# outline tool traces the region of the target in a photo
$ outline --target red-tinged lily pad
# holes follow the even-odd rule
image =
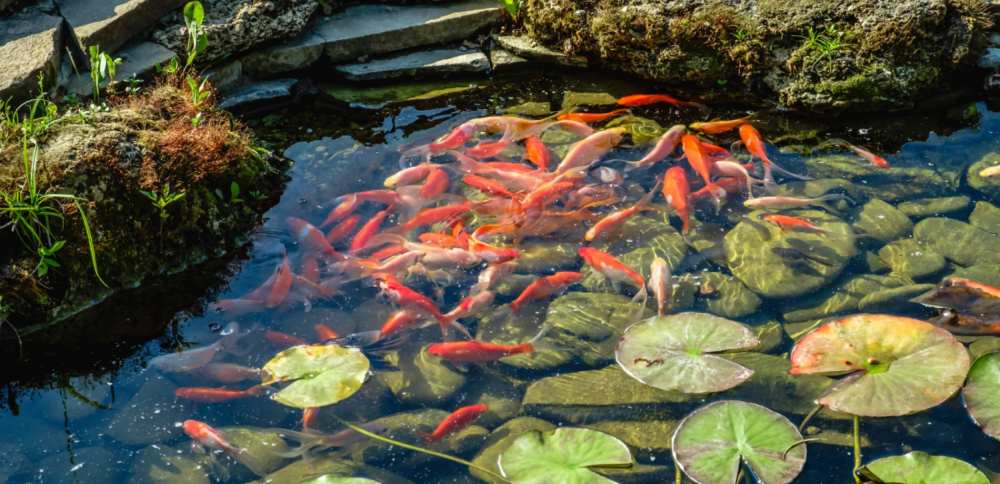
[[[802,436],[794,425],[785,417],[765,407],[753,403],[731,400],[712,402],[696,410],[682,420],[675,431],[672,441],[672,451],[675,460],[686,475],[698,484],[731,484],[737,481],[741,464],[745,464],[751,471],[758,482],[765,484],[781,484],[791,482],[802,471],[806,458],[806,446],[801,444]]]
[[[912,414],[935,406],[947,400],[961,387],[970,366],[969,356],[964,346],[947,331],[920,320],[889,315],[859,314],[827,323],[814,330],[798,342],[791,352],[791,374],[847,375],[818,399],[817,403],[833,410],[860,416],[884,417]]]
[[[964,401],[967,408],[974,421],[981,427],[985,433],[996,439],[1000,439],[1000,352],[992,352],[977,358],[970,371],[966,385],[962,391]]]
[[[866,466],[868,470],[882,481],[888,483],[923,484],[937,484],[941,483],[956,484],[988,484],[990,481],[985,474],[969,463],[952,457],[931,455],[924,452],[914,451],[907,454],[887,457],[876,460]]]
[[[686,312],[664,317],[653,317],[635,324],[626,330],[616,350],[616,359],[627,374],[652,387],[691,394],[717,392],[737,386],[752,376],[753,371],[722,356],[711,354],[724,351],[745,350],[758,346],[760,342],[748,327],[740,323],[706,313]]]

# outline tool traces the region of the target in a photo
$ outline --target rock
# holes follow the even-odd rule
[[[853,226],[861,233],[883,242],[889,242],[909,235],[912,230],[913,222],[902,211],[880,199],[873,198],[863,206],[855,219]]]
[[[687,245],[680,233],[667,224],[648,217],[633,217],[624,224],[621,235],[610,242],[598,242],[595,246],[609,253],[617,254],[625,248],[638,247],[617,257],[620,261],[648,279],[651,263],[655,257],[661,257],[672,267],[677,267],[683,260],[687,253]],[[605,277],[588,266],[580,271],[585,275],[580,284],[589,291],[614,292],[614,285]]]
[[[878,254],[881,260],[891,268],[893,275],[914,279],[918,279],[930,276],[945,269],[947,265],[945,258],[911,238],[894,241],[882,247]]]
[[[247,465],[264,473],[269,473],[281,468],[288,460],[278,454],[289,450],[285,441],[274,429],[265,429],[250,427],[223,427],[219,429],[230,443],[241,450],[240,464],[228,458],[230,466],[230,474],[236,476],[244,476],[243,480],[249,480],[254,477]]]
[[[5,456],[9,450],[11,462],[1,461],[0,469],[2,472],[15,471],[14,467],[21,459],[17,456],[20,454],[31,462],[38,462],[66,443],[64,425],[55,425],[38,418],[22,415],[5,419],[5,423],[0,429],[0,442]],[[30,443],[23,437],[31,435]]]
[[[38,92],[38,75],[44,76],[46,86],[50,85],[56,77],[60,65],[63,40],[62,18],[43,14],[33,9],[26,9],[10,17],[0,20],[0,99],[12,98],[14,106]]]
[[[529,37],[516,35],[494,35],[493,38],[495,42],[503,48],[515,54],[524,58],[540,62],[551,63],[569,66],[584,67],[588,65],[586,58],[579,56],[570,56],[545,47],[535,41]]]
[[[697,289],[691,292],[697,295],[695,305],[696,310],[712,313],[722,317],[734,319],[747,316],[757,311],[761,304],[760,298],[737,279],[731,276],[716,272],[698,272],[692,278],[692,274],[684,274],[677,283],[680,284],[697,278]],[[683,290],[678,293],[683,294]]]
[[[348,79],[354,81],[379,80],[401,78],[423,78],[444,77],[455,74],[486,73],[489,69],[489,60],[481,51],[465,51],[457,49],[436,49],[369,61],[361,63],[337,65],[334,69]]]
[[[433,458],[424,454],[411,451],[370,439],[366,439],[347,448],[353,460],[371,465],[384,466],[391,469],[412,470],[428,464]],[[431,433],[440,422],[449,413],[438,409],[425,409],[398,413],[375,419],[373,423],[385,429],[384,435],[405,442],[421,442],[424,435]],[[454,455],[469,456],[482,445],[490,431],[481,426],[472,424],[438,441],[428,445],[430,449]]]
[[[986,177],[980,176],[980,172],[989,167],[1000,165],[1000,153],[996,152],[991,152],[983,156],[978,160],[969,166],[966,175],[966,183],[973,189],[987,196],[991,200],[996,203],[1000,203],[1000,176]]]
[[[297,35],[303,30],[320,4],[313,0],[281,0],[277,1],[261,0],[204,0],[205,20],[203,29],[208,38],[209,48],[198,56],[198,63],[207,63],[221,59],[231,58],[236,54],[267,42]],[[182,16],[178,11],[163,21],[164,26],[152,34],[153,40],[186,57],[185,50],[187,35]]]
[[[0,481],[5,482],[11,482],[10,477],[21,472],[22,469],[26,471],[31,462],[26,455],[21,452],[18,445],[10,443],[0,443]]]
[[[115,454],[109,450],[101,447],[86,447],[73,450],[72,454],[65,452],[52,455],[34,464],[34,477],[33,481],[60,484],[75,484],[83,482],[117,482],[121,472],[121,466],[116,461],[118,460]]]
[[[912,284],[904,286],[876,291],[863,297],[857,306],[860,312],[901,312],[906,310],[909,305],[911,309],[917,309],[919,305],[915,303],[910,302],[911,299],[934,288],[935,284]]]
[[[290,99],[294,94],[294,88],[299,82],[295,79],[276,79],[278,80],[264,81],[248,85],[230,92],[219,104],[220,108],[228,110],[245,110],[263,105],[275,104]]]
[[[193,411],[190,403],[174,396],[175,385],[161,376],[147,371],[148,378],[127,403],[118,407],[118,413],[107,423],[107,435],[119,442],[131,446],[145,445],[170,441],[184,435],[178,423],[190,417]]]
[[[953,272],[949,276],[971,279],[989,285],[1000,287],[1000,272],[997,271],[994,263],[984,263],[978,264],[963,268],[958,268]]]
[[[562,110],[590,106],[595,107],[600,106],[613,106],[617,104],[617,98],[610,94],[605,92],[584,92],[568,90],[563,93],[561,105]]]
[[[210,468],[209,463],[200,461],[193,456],[179,448],[161,445],[153,445],[139,451],[133,461],[129,481],[138,484],[209,484],[212,480],[206,470]]]
[[[454,397],[460,391],[467,381],[466,376],[453,370],[439,358],[431,356],[422,348],[415,346],[397,352],[389,361],[398,367],[400,371],[390,371],[378,373],[377,377],[381,379],[400,402],[408,405],[435,406],[443,404]]]
[[[314,32],[307,32],[295,38],[276,45],[252,51],[241,57],[240,61],[248,74],[255,77],[264,78],[305,69],[313,64],[322,57],[325,43],[324,37]]]
[[[1000,237],[960,221],[948,218],[931,217],[920,221],[914,228],[914,239],[950,260],[965,266],[992,261],[1000,261]]]
[[[748,320],[740,321],[747,324],[754,333],[760,343],[753,351],[764,353],[774,350],[780,346],[784,339],[784,330],[781,322],[775,316],[764,313],[759,313]]]
[[[650,311],[629,302],[629,299],[619,295],[581,292],[569,292],[550,303],[544,324],[548,329],[538,346],[558,348],[585,365],[593,367],[605,365],[613,360],[613,351],[623,330],[633,323],[651,315]],[[509,358],[511,364],[515,363],[514,358]]]
[[[760,219],[762,212],[751,212],[725,236],[724,243],[727,261],[730,271],[751,290],[760,295],[771,298],[786,298],[809,293],[830,283],[842,270],[846,264],[855,254],[855,237],[851,227],[836,217],[818,210],[804,210],[794,214],[806,218],[827,232],[820,234],[784,232],[780,227]]]
[[[864,256],[864,262],[867,268],[867,272],[875,274],[881,274],[889,272],[891,269],[879,256],[877,251],[865,251]]]
[[[140,37],[162,17],[173,10],[182,8],[183,0],[56,0],[60,13],[72,28],[84,52],[92,45],[99,45],[104,52],[113,52],[133,37]]]
[[[505,74],[521,70],[531,65],[529,61],[499,46],[494,46],[489,52],[489,58],[492,72],[499,74]]]
[[[847,279],[835,286],[797,300],[790,301],[782,307],[784,321],[798,322],[853,312],[857,310],[860,301],[867,295],[880,290],[897,287],[904,284],[902,280],[896,277],[862,274]]]
[[[320,475],[330,475],[348,477],[363,477],[371,479],[382,484],[412,484],[412,482],[400,476],[384,470],[332,455],[328,455],[310,459],[299,459],[285,467],[265,476],[261,480],[253,481],[257,484],[300,484],[305,481]]]
[[[312,31],[324,40],[324,54],[329,62],[336,63],[355,59],[363,55],[378,55],[427,45],[431,45],[466,39],[476,32],[501,21],[504,15],[503,8],[488,0],[468,0],[459,3],[403,6],[377,5],[361,5],[348,8],[336,15],[321,19]]]
[[[528,101],[523,103],[505,108],[503,113],[524,116],[546,116],[552,113],[551,103],[548,101]],[[523,252],[519,259],[524,258]]]
[[[499,456],[511,445],[515,439],[530,431],[545,431],[553,429],[554,425],[544,420],[532,417],[517,417],[505,423],[493,431],[488,437],[472,462],[493,472],[501,473],[497,464]],[[468,469],[472,475],[486,482],[493,482],[489,476],[475,468]]]
[[[542,241],[524,243],[519,249],[520,253],[515,269],[516,272],[527,274],[546,274],[558,271],[574,270],[579,266],[580,262],[577,252],[578,244]]]
[[[40,413],[45,419],[61,426],[65,424],[66,420],[77,421],[93,414],[103,407],[108,408],[112,407],[111,386],[99,380],[72,378],[66,384],[71,391],[49,392],[42,393],[40,397],[33,402],[36,411]],[[107,409],[103,413],[108,414]]]
[[[977,61],[984,48],[990,17],[986,9],[943,1],[907,0],[890,4],[865,1],[846,4],[832,0],[801,2],[756,2],[639,0],[625,4],[615,0],[594,0],[584,4],[569,1],[527,0],[520,3],[519,21],[527,35],[545,47],[566,55],[587,57],[591,64],[651,81],[674,85],[698,85],[710,90],[720,80],[774,95],[782,107],[812,111],[872,111],[912,107],[928,89],[943,88],[948,76]],[[824,50],[816,40],[842,43],[837,48]],[[813,41],[806,41],[810,29],[814,29]]]
[[[648,460],[650,456],[665,457],[670,453],[673,434],[678,422],[674,420],[657,420],[643,421],[621,420],[607,420],[584,425],[584,427],[594,429],[616,437],[636,451],[635,456],[638,460]]]
[[[116,81],[121,82],[133,77],[144,79],[149,79],[154,75],[156,67],[170,61],[175,55],[172,51],[152,42],[141,42],[127,45],[113,55],[121,58],[122,62],[117,68]],[[75,74],[67,81],[65,86],[67,91],[78,96],[88,96],[92,94],[92,81],[89,71]]]
[[[615,482],[621,484],[641,484],[653,482],[658,482],[663,483],[668,482],[674,477],[674,470],[672,466],[665,466],[641,464],[635,464],[626,468],[602,468],[596,469],[598,473],[605,476]]]
[[[889,169],[883,169],[872,166],[854,156],[843,154],[830,154],[804,158],[804,162],[809,175],[820,179],[829,178],[839,179],[853,184],[853,188],[869,197],[894,202],[913,198],[943,196],[958,190],[958,180],[949,180],[933,169],[920,167],[893,167]]]
[[[971,359],[974,361],[983,355],[1000,350],[1000,337],[992,336],[978,336],[968,347]]]
[[[214,67],[206,70],[203,76],[210,80],[214,88],[220,92],[228,92],[238,85],[243,78],[243,63],[237,59]]]
[[[349,104],[354,107],[377,109],[390,105],[420,102],[467,91],[479,88],[477,84],[466,81],[449,80],[445,81],[409,82],[370,86],[352,83],[338,84],[325,84],[321,91],[337,100]]]
[[[356,422],[367,422],[385,415],[398,407],[398,403],[381,377],[374,377],[365,382],[359,391],[347,399],[340,402],[335,406],[323,407],[316,416],[314,427],[320,431],[335,432],[342,427],[337,417]]]
[[[973,226],[996,235],[1000,235],[1000,208],[988,202],[980,201],[977,202],[973,211],[969,217],[969,223]]]
[[[493,313],[481,319],[477,329],[477,339],[504,344],[511,344],[529,340],[545,325],[546,317],[545,305],[541,303],[532,303],[521,308],[517,316],[509,311],[509,306],[503,306]],[[575,358],[575,354],[570,349],[549,344],[549,340],[562,341],[550,331],[542,338],[547,342],[539,345],[534,352],[505,358],[499,360],[504,366],[522,370],[541,371],[552,370],[570,364]]]
[[[980,68],[987,69],[993,69],[1000,68],[1000,48],[991,47],[986,49],[986,52],[981,56],[977,62],[977,64]]]
[[[948,216],[953,215],[958,212],[963,212],[968,206],[970,202],[969,198],[965,196],[953,196],[947,197],[931,198],[907,201],[899,204],[898,209],[905,214],[915,219],[920,219],[932,216]]]

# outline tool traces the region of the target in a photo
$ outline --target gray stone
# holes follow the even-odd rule
[[[486,73],[489,69],[489,62],[485,54],[479,51],[464,51],[457,49],[435,49],[437,50],[422,51],[360,63],[338,65],[334,69],[349,80],[358,81],[392,79],[404,77],[409,78],[444,77],[455,74]]]
[[[182,435],[182,429],[176,424],[192,416],[192,409],[189,403],[174,396],[175,385],[161,376],[150,372],[148,380],[140,387],[128,402],[118,407],[119,411],[107,425],[107,435],[125,445],[148,445],[153,443],[169,441],[178,438]]]
[[[501,47],[496,46],[489,50],[489,56],[492,72],[499,74],[503,74],[520,70],[530,65],[529,61]]]
[[[969,223],[973,226],[996,235],[1000,235],[1000,208],[988,202],[981,201],[976,203],[975,207],[969,218]]]
[[[140,42],[126,46],[114,54],[114,57],[120,57],[123,61],[117,68],[115,81],[121,82],[134,76],[141,79],[148,79],[152,77],[158,65],[163,65],[176,55],[172,51],[152,42]],[[92,83],[89,71],[75,74],[70,78],[66,85],[66,91],[81,96],[90,95],[92,91]],[[104,82],[102,86],[108,83]]]
[[[291,40],[269,47],[252,51],[241,58],[244,70],[251,76],[260,77],[268,77],[292,71],[304,69],[316,62],[322,56],[325,43],[325,38],[313,32],[308,32]]]
[[[198,56],[198,63],[204,63],[232,57],[236,54],[270,41],[295,36],[302,32],[320,3],[313,0],[203,0],[206,15],[203,28],[208,38],[209,48]],[[184,54],[187,34],[182,17],[179,12],[164,20],[164,27],[153,33],[153,39],[180,54]]]
[[[1000,176],[984,177],[980,175],[983,170],[995,166],[1000,165],[1000,153],[996,152],[987,153],[968,168],[966,176],[967,182],[970,187],[987,196],[995,203],[1000,203]]]
[[[570,66],[586,67],[588,63],[585,57],[577,56],[570,56],[548,48],[540,44],[528,36],[512,35],[495,35],[493,38],[495,42],[505,49],[519,56],[536,61],[552,63]]]
[[[897,207],[901,212],[914,219],[919,219],[932,216],[947,216],[966,210],[970,203],[969,197],[963,196],[954,196],[952,197],[943,197],[912,200],[900,203]]]
[[[206,70],[203,76],[211,81],[213,87],[220,92],[228,92],[238,85],[242,79],[243,71],[242,61],[235,60]]]
[[[229,110],[240,109],[255,105],[275,103],[290,99],[294,93],[293,89],[299,82],[295,79],[277,79],[248,85],[230,92],[219,104],[220,108]]]
[[[43,74],[46,84],[51,84],[56,77],[60,63],[63,39],[62,19],[56,17],[45,15],[33,9],[26,9],[11,17],[0,20],[0,99],[12,98],[15,105],[33,94],[37,94],[38,76]]]
[[[138,452],[132,464],[129,482],[140,484],[208,484],[212,481],[207,471],[210,467],[208,462],[202,462],[182,449],[163,445],[153,445],[145,448]]]
[[[103,51],[113,52],[132,38],[141,36],[162,17],[172,10],[181,8],[184,0],[56,0],[61,14],[72,28],[84,51],[91,45],[99,45]]]
[[[859,212],[853,225],[859,232],[882,242],[887,242],[907,236],[911,232],[913,224],[906,214],[890,204],[880,199],[874,198],[865,204]]]
[[[428,45],[450,42],[467,38],[479,30],[500,22],[504,14],[503,9],[495,2],[487,0],[471,0],[452,4],[400,6],[380,5],[361,5],[348,8],[336,15],[322,19],[318,22],[313,32],[324,39],[324,53],[329,61],[335,63],[352,60],[364,55],[378,55]]]
[[[34,481],[59,484],[95,483],[102,482],[117,482],[121,472],[121,466],[117,464],[115,454],[109,450],[101,447],[88,447],[73,450],[72,454],[64,452],[46,458],[35,464],[34,475]]]
[[[914,238],[950,260],[964,266],[993,262],[1000,262],[1000,237],[963,222],[948,218],[931,217],[923,220],[914,227]]]

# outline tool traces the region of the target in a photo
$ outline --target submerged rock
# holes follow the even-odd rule
[[[138,452],[132,464],[129,481],[138,484],[208,484],[212,481],[209,473],[210,463],[206,461],[197,459],[179,448],[161,445],[147,447]]]
[[[625,420],[607,420],[584,425],[584,427],[594,429],[616,437],[636,451],[635,457],[640,460],[648,460],[650,456],[663,457],[670,454],[673,433],[678,423],[678,420],[649,420],[645,421]]]
[[[123,444],[134,446],[139,445],[147,445],[159,442],[167,442],[183,435],[182,429],[175,423],[184,421],[192,412],[191,403],[174,396],[175,385],[160,375],[151,375],[149,379],[139,388],[128,402],[120,406],[118,412],[107,424],[107,435]]]
[[[982,201],[977,202],[973,211],[969,217],[969,223],[973,226],[996,235],[1000,235],[1000,208],[988,202]]]
[[[72,453],[64,452],[53,455],[35,463],[33,481],[60,484],[74,484],[84,482],[117,482],[122,471],[121,467],[117,463],[116,455],[112,451],[102,447],[85,447],[77,449],[72,449]]]
[[[333,456],[325,456],[311,459],[300,459],[254,482],[258,484],[299,484],[308,479],[323,475],[331,475],[341,477],[363,477],[371,479],[382,484],[413,484],[409,480],[388,471],[356,462],[351,460]]]
[[[852,225],[861,233],[883,242],[889,242],[909,235],[913,227],[913,223],[906,214],[890,204],[880,199],[874,198],[864,205]]]
[[[932,216],[948,216],[965,211],[971,200],[965,196],[953,196],[947,197],[930,198],[906,201],[899,204],[898,209],[905,214],[915,219],[919,219]]]
[[[858,310],[862,312],[901,312],[908,308],[916,310],[918,305],[910,300],[934,288],[934,284],[910,284],[899,287],[880,290],[867,295],[862,298],[858,305]]]
[[[418,77],[422,78],[444,77],[458,74],[485,73],[490,69],[489,61],[483,52],[462,50],[452,48],[422,51],[360,63],[344,64],[334,68],[346,78],[355,81],[378,80]]]
[[[455,371],[443,363],[441,359],[429,355],[424,348],[415,346],[398,352],[390,361],[398,367],[400,371],[391,371],[378,373],[377,377],[383,381],[401,403],[412,405],[439,405],[453,398],[467,382],[466,376]]]
[[[761,304],[761,299],[736,278],[728,275],[716,272],[702,272],[694,274],[684,274],[677,283],[682,286],[686,281],[697,280],[696,286],[691,292],[695,297],[694,307],[699,310],[715,314],[727,318],[738,318],[747,316],[757,311]],[[686,294],[681,288],[675,286],[675,291],[680,295]],[[683,308],[674,306],[674,311],[679,310]]]
[[[894,167],[887,169],[875,167],[856,156],[844,154],[826,154],[804,158],[808,174],[818,178],[834,178],[843,180],[854,185],[854,189],[870,197],[893,202],[921,197],[930,197],[947,195],[958,189],[958,180],[953,181],[942,176],[934,169],[919,167]]]
[[[449,413],[438,409],[424,409],[414,411],[398,413],[376,419],[372,423],[385,429],[384,434],[392,439],[408,442],[422,442],[424,436],[433,432],[436,427]],[[413,470],[427,464],[433,458],[425,454],[417,453],[391,445],[370,439],[349,446],[348,450],[353,460],[371,465],[384,466],[392,469]],[[468,456],[481,446],[490,432],[481,426],[472,424],[434,443],[427,446],[434,450],[460,456]]]
[[[881,260],[891,268],[892,274],[912,279],[918,279],[930,276],[943,270],[947,267],[947,262],[944,257],[938,254],[923,244],[912,238],[908,238],[894,241],[882,247],[878,253]]]
[[[520,254],[516,261],[515,272],[530,274],[544,274],[558,271],[573,270],[579,267],[579,258],[577,254],[578,243],[539,241],[526,243],[519,248]]]
[[[997,271],[997,267],[995,263],[984,263],[982,264],[975,264],[971,266],[958,268],[948,276],[965,278],[1000,288],[1000,271]]]
[[[983,177],[979,174],[984,169],[1000,165],[1000,153],[994,152],[985,155],[977,161],[968,167],[966,177],[967,184],[972,188],[988,197],[994,202],[1000,203],[1000,176],[987,177]]]
[[[1000,237],[963,222],[948,218],[932,217],[920,221],[914,228],[914,239],[950,260],[964,266],[995,261],[1000,262]]]
[[[827,232],[818,234],[800,232],[784,231],[779,227],[760,218],[764,214],[758,211],[750,213],[727,234],[724,240],[727,262],[731,272],[751,290],[760,295],[771,298],[785,298],[809,293],[830,283],[843,269],[846,264],[855,254],[855,237],[851,227],[835,216],[817,210],[796,211],[795,215],[805,218]]]
[[[848,278],[837,285],[799,299],[790,301],[782,307],[782,316],[785,321],[792,322],[799,322],[857,311],[859,304],[864,297],[874,292],[889,288],[898,287],[906,282],[896,277],[863,274]]]

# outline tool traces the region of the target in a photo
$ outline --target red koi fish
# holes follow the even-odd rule
[[[533,164],[540,170],[544,171],[548,171],[551,160],[550,152],[540,138],[536,136],[530,136],[525,141],[525,158]]]
[[[417,312],[406,310],[399,310],[391,315],[383,324],[380,329],[379,338],[381,339],[401,330],[408,328],[423,320]]]
[[[376,189],[352,194],[357,198],[359,202],[372,202],[387,205],[394,205],[400,203],[400,195],[396,191],[384,189]]]
[[[287,297],[290,291],[293,280],[293,273],[287,256],[285,256],[282,262],[276,270],[274,281],[264,300],[265,307],[272,308],[279,306]]]
[[[475,175],[470,174],[463,177],[463,182],[468,185],[480,191],[489,195],[495,195],[507,198],[514,198],[514,194],[509,191],[504,185],[496,181]]]
[[[447,436],[459,431],[467,426],[483,414],[488,411],[487,405],[480,403],[459,408],[447,416],[442,420],[431,434],[424,436],[424,442],[428,444],[439,441]]]
[[[192,419],[183,421],[182,428],[187,436],[198,443],[208,448],[216,450],[221,450],[232,456],[240,455],[243,451],[237,448],[231,444],[222,436],[221,432],[205,423]]]
[[[382,293],[392,302],[401,308],[410,310],[420,315],[428,315],[437,321],[441,327],[442,333],[446,335],[448,326],[453,325],[468,336],[468,332],[464,327],[445,316],[429,298],[403,285],[395,276],[385,273],[375,273],[373,277]]]
[[[668,169],[665,174],[662,191],[666,200],[671,206],[682,221],[682,233],[686,234],[690,227],[689,203],[691,195],[690,188],[684,169],[678,166],[675,166]]]
[[[663,94],[636,94],[622,97],[617,100],[617,104],[624,106],[633,107],[643,106],[660,103],[664,103],[672,105],[676,107],[697,107],[701,109],[706,107],[699,103],[679,100],[671,96]]]
[[[807,220],[802,218],[793,216],[776,214],[765,214],[762,218],[767,221],[779,226],[782,230],[796,230],[820,233],[824,233],[828,231],[813,224]]]
[[[639,289],[634,299],[645,304],[647,290],[644,277],[611,255],[591,247],[581,247],[578,252],[585,262],[597,272],[600,273],[610,280],[616,286],[620,283],[624,283],[632,285]]]
[[[585,123],[596,123],[628,113],[629,113],[629,109],[621,108],[609,112],[599,113],[576,112],[560,114],[557,118],[559,120],[570,120]]]
[[[465,341],[437,343],[429,345],[427,349],[428,353],[434,356],[454,362],[478,363],[495,361],[505,357],[520,354],[530,353],[534,351],[533,343],[523,343],[511,345],[506,345],[473,340]]]
[[[433,170],[440,169],[434,164],[426,163],[400,170],[384,180],[384,186],[387,188],[394,188],[398,186],[416,184],[427,178]]]
[[[863,147],[855,145],[841,139],[831,139],[827,142],[842,144],[859,156],[868,161],[871,165],[883,169],[891,168],[889,162],[884,158]]]
[[[762,162],[764,169],[764,178],[766,186],[770,186],[774,184],[772,170],[777,171],[787,176],[801,180],[808,180],[811,178],[790,172],[784,169],[771,161],[767,155],[765,144],[759,132],[751,124],[744,124],[739,127],[739,132],[742,144],[753,157],[759,158]]]
[[[302,427],[303,431],[308,431],[313,428],[315,421],[319,414],[320,407],[310,407],[303,410],[302,423]]]
[[[446,192],[449,186],[450,182],[447,172],[440,168],[435,167],[430,172],[420,190],[419,195],[425,199],[434,199]]]
[[[242,398],[259,395],[265,390],[265,386],[257,385],[244,390],[234,390],[223,388],[199,387],[180,387],[176,389],[174,393],[176,397],[204,403],[217,403]]]
[[[332,228],[330,230],[326,235],[327,242],[331,245],[343,239],[353,231],[360,222],[361,217],[357,215],[353,215],[343,220]]]
[[[476,315],[491,305],[494,299],[494,293],[491,291],[483,291],[476,294],[468,296],[461,301],[455,308],[445,315],[454,320],[465,318]]]
[[[468,240],[468,245],[469,251],[477,256],[484,261],[491,263],[501,263],[510,261],[517,258],[520,254],[518,250],[506,247],[498,247],[481,242],[470,237]]]
[[[736,119],[728,120],[715,120],[704,122],[695,122],[690,125],[691,129],[703,132],[709,134],[721,134],[732,130],[746,123],[750,120],[751,116],[747,116]]]
[[[317,283],[320,278],[320,271],[317,258],[311,254],[307,254],[302,259],[300,272],[302,277],[312,283]]]
[[[279,331],[269,330],[264,331],[264,339],[275,346],[283,347],[287,347],[303,345],[307,344],[307,341],[302,338]]]
[[[336,252],[327,240],[326,235],[314,226],[306,221],[296,217],[288,217],[286,220],[287,224],[292,228],[293,234],[304,249],[335,258],[339,258],[340,254]]]
[[[442,248],[465,248],[465,244],[461,242],[454,236],[447,234],[431,232],[425,232],[418,235],[418,240],[422,243]]]
[[[325,227],[342,219],[353,212],[360,203],[360,202],[357,196],[353,194],[338,198],[339,202],[328,214],[324,220],[320,225],[320,227]]]
[[[480,159],[489,158],[498,155],[512,143],[506,137],[499,140],[488,142],[482,142],[470,148],[465,151],[467,155]]]
[[[377,234],[380,229],[382,224],[395,207],[392,206],[377,213],[367,222],[363,226],[355,235],[351,242],[349,249],[350,253],[355,253],[366,247],[369,241]]]
[[[632,169],[640,169],[652,166],[672,154],[680,143],[681,136],[687,131],[685,125],[674,125],[661,136],[652,150],[651,150],[641,159],[630,163]]]
[[[391,245],[379,250],[375,252],[370,255],[369,259],[375,261],[380,261],[396,255],[399,255],[408,251],[408,249],[403,246],[399,245]]]
[[[652,190],[631,207],[613,212],[601,219],[585,233],[585,241],[590,242],[602,236],[605,236],[619,229],[625,221],[644,210],[651,210],[650,203],[656,192],[659,187],[657,181],[657,186],[654,186]]]
[[[510,305],[511,309],[515,312],[519,311],[522,305],[530,301],[545,299],[563,292],[570,286],[577,282],[582,278],[582,274],[578,272],[562,271],[551,275],[538,278],[526,287],[521,293]]]
[[[326,341],[338,338],[339,337],[338,333],[328,326],[322,323],[318,323],[314,325],[314,331],[319,341]]]
[[[467,201],[456,204],[451,204],[422,210],[402,226],[402,229],[407,232],[422,226],[432,225],[436,223],[450,221],[465,215],[473,208],[472,202]]]

